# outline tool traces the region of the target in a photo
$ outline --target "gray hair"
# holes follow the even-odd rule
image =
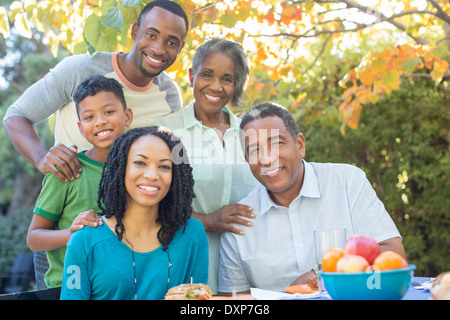
[[[233,60],[235,64],[234,77],[234,83],[235,89],[231,101],[231,106],[238,106],[240,102],[247,84],[249,77],[250,64],[249,59],[242,46],[238,43],[230,40],[220,39],[212,39],[203,44],[197,49],[193,59],[191,69],[195,75],[208,54],[215,52],[220,52],[229,55]]]
[[[240,131],[242,135],[243,129],[245,125],[254,120],[274,116],[279,117],[283,121],[286,128],[294,139],[295,141],[299,133],[299,129],[291,113],[284,107],[278,104],[274,103],[262,103],[255,106],[246,113],[241,122],[240,127]]]

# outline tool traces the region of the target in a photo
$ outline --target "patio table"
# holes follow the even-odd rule
[[[52,289],[40,290],[17,293],[4,295],[0,295],[0,300],[48,300],[59,299],[60,288],[54,288]],[[417,289],[416,290],[411,284],[402,300],[429,300],[431,296],[431,292],[429,290]],[[419,283],[423,283],[430,279],[430,277],[413,277],[413,281],[414,280]],[[330,298],[321,297],[319,298],[313,298],[307,300],[330,300]]]
[[[403,300],[426,300],[430,299],[432,293],[428,290],[420,289],[415,289],[411,284],[405,295],[402,299]],[[431,279],[429,278],[431,277],[412,277],[414,278],[412,279],[421,284]]]

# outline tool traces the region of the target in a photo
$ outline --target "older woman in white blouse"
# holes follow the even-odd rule
[[[227,106],[228,103],[233,107],[237,106],[243,94],[249,75],[249,65],[248,58],[241,45],[231,40],[214,39],[207,42],[198,48],[189,71],[189,81],[193,90],[194,100],[180,112],[159,119],[155,124],[165,126],[173,130],[175,135],[180,137],[185,146],[193,172],[195,183],[194,191],[196,196],[193,201],[193,216],[202,222],[208,235],[210,261],[208,286],[217,294],[220,234],[225,231],[243,234],[246,227],[252,226],[251,220],[254,216],[251,207],[235,203],[247,195],[258,184],[245,161],[239,138],[239,129],[240,121]],[[235,223],[245,227],[240,229],[231,225]]]

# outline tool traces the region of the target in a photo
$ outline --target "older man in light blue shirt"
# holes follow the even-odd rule
[[[316,267],[313,230],[345,228],[348,237],[357,234],[365,234],[374,238],[380,245],[381,251],[392,250],[404,256],[404,251],[398,230],[361,169],[349,165],[324,163],[309,163],[303,160],[305,153],[305,144],[303,135],[299,132],[294,120],[287,110],[274,104],[263,104],[252,109],[242,120],[241,127],[244,131],[245,147],[244,153],[254,176],[261,184],[239,203],[253,207],[256,218],[252,219],[253,227],[246,230],[244,236],[226,232],[222,235],[220,252],[219,291],[223,293],[247,291],[253,287],[269,290],[281,290],[290,285],[304,282],[310,275],[310,270]],[[251,131],[255,135],[246,134]]]

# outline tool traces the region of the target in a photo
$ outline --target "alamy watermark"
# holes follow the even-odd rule
[[[278,163],[279,155],[279,144],[280,136],[279,129],[261,129],[257,130],[253,129],[242,130],[240,129],[232,134],[239,135],[233,139],[227,139],[225,143],[228,150],[232,150],[231,154],[218,156],[216,153],[218,149],[217,140],[210,138],[209,133],[198,130],[190,131],[183,129],[173,130],[172,140],[184,142],[174,147],[172,151],[172,160],[174,164],[188,163],[193,164],[242,164],[242,155],[250,165],[260,163],[267,166],[271,163]],[[182,153],[183,145],[187,150],[189,156]],[[220,135],[220,130],[214,133]],[[219,137],[222,142],[224,137]]]

